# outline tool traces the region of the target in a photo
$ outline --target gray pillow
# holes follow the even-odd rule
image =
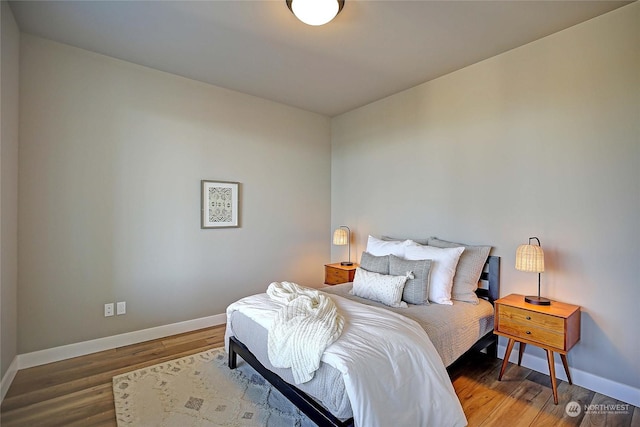
[[[390,274],[389,273],[389,255],[381,256],[375,256],[367,252],[363,252],[361,257],[360,266],[363,269],[368,271],[386,275]]]
[[[484,266],[491,250],[491,246],[479,246],[469,245],[441,240],[435,237],[428,238],[428,245],[441,248],[464,247],[465,249],[461,255],[458,263],[453,281],[452,293],[452,299],[454,300],[478,304],[479,300],[475,292],[478,286],[478,282]]]
[[[429,280],[431,260],[408,260],[391,255],[389,255],[389,274],[395,276],[400,276],[404,275],[409,271],[413,272],[414,278],[407,280],[403,291],[402,300],[410,304],[429,305],[428,297],[429,293]]]

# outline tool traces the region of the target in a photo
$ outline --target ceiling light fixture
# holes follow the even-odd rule
[[[344,8],[344,0],[286,0],[287,6],[298,19],[308,25],[317,26],[323,25],[331,21]]]

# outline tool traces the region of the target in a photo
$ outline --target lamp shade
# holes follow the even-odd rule
[[[301,21],[308,25],[317,26],[323,25],[331,21],[341,11],[344,4],[344,0],[286,0],[287,5],[296,17]]]
[[[542,246],[528,244],[524,245],[520,245],[517,249],[516,254],[516,261],[515,268],[518,270],[528,272],[535,272],[539,273],[544,272],[544,253],[541,247]]]
[[[339,228],[334,231],[333,238],[333,244],[336,245],[347,245],[349,242],[348,235],[348,231],[343,228]]]

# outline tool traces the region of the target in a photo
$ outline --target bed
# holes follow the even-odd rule
[[[451,305],[430,304],[426,306],[409,304],[402,308],[396,308],[351,294],[355,283],[348,283],[320,289],[340,303],[341,309],[345,303],[366,306],[371,310],[379,310],[398,314],[414,321],[426,332],[444,366],[449,366],[467,352],[486,349],[487,353],[495,357],[498,339],[493,333],[493,301],[498,298],[500,257],[488,256],[480,278],[481,284],[475,292],[479,298],[477,305],[454,300]],[[227,346],[229,358],[228,363],[231,370],[236,368],[238,355],[279,390],[313,421],[320,426],[354,426],[354,414],[358,408],[352,406],[342,372],[325,362],[321,363],[312,380],[295,386],[291,370],[274,367],[269,360],[267,348],[268,331],[265,327],[256,324],[255,319],[239,310],[228,312]]]

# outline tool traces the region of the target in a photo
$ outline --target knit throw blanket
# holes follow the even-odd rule
[[[272,365],[279,368],[291,368],[295,384],[305,383],[313,378],[315,371],[319,368],[320,360],[325,349],[337,339],[342,332],[344,324],[344,318],[339,314],[333,301],[325,294],[313,289],[303,287],[291,282],[274,282],[269,285],[266,293],[273,300],[284,304],[277,313],[268,332],[268,356]]]

